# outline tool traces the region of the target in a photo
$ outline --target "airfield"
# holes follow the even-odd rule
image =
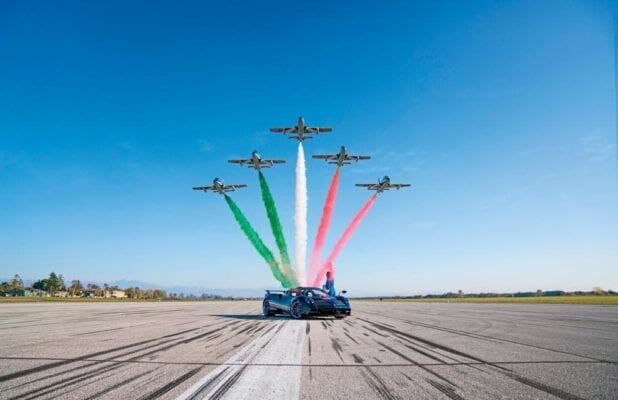
[[[279,317],[266,319],[260,315],[260,302],[254,301],[220,302],[69,303],[0,304],[0,399],[62,398],[67,399],[122,398],[133,399],[220,399],[570,399],[615,399],[618,392],[618,306],[524,304],[461,304],[352,301],[353,315],[343,320],[319,319],[295,321]]]

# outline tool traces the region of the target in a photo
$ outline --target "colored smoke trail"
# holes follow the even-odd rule
[[[335,245],[332,251],[314,278],[312,276],[312,286],[318,286],[321,280],[327,271],[329,263],[332,263],[337,257],[343,249],[352,235],[356,230],[375,202],[377,196],[377,192],[366,202],[349,224],[340,238]],[[334,273],[334,268],[332,272]]]
[[[322,249],[323,248],[325,239],[331,224],[332,216],[336,199],[339,183],[340,168],[337,167],[332,179],[323,208],[323,212],[315,239],[314,245],[311,256],[309,267],[308,278],[313,279],[317,271],[320,266]]]
[[[266,209],[268,219],[281,257],[282,271],[285,278],[291,282],[297,283],[292,268],[282,227],[278,214],[274,200],[267,182],[262,172],[259,170],[259,179],[262,195],[262,199]]]
[[[304,151],[302,142],[299,142],[298,149],[296,169],[295,208],[294,222],[295,222],[295,261],[297,279],[300,285],[304,285],[305,281],[306,256],[307,250],[307,195],[306,172]]]
[[[228,205],[240,227],[256,250],[264,259],[269,266],[273,275],[285,288],[292,287],[292,283],[283,276],[280,270],[279,265],[271,251],[266,246],[261,239],[258,234],[253,228],[245,216],[233,200],[229,196],[225,195],[225,199]]]

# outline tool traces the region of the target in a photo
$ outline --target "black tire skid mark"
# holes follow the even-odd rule
[[[198,388],[198,390],[193,393],[188,399],[189,400],[198,399],[202,399],[209,389],[211,385],[219,381],[220,377],[227,372],[230,367],[224,367],[218,374],[214,376]]]
[[[402,353],[382,342],[377,341],[375,342],[392,353],[395,354],[426,372],[448,383],[453,386],[458,387],[459,386],[445,377],[430,369],[426,366],[421,364]]]
[[[102,396],[114,390],[126,385],[139,379],[147,375],[155,372],[158,368],[146,371],[140,374],[133,376],[122,381],[116,384],[104,389],[89,396],[89,399],[94,399]]]
[[[580,397],[553,387],[524,377],[506,368],[471,355],[467,354],[463,352],[413,335],[383,326],[382,329],[395,331],[403,335],[435,347],[463,357],[467,357],[480,363],[494,368],[498,372],[516,381],[538,390],[552,395],[565,400],[582,400]],[[366,320],[365,319],[364,321],[378,327],[380,324]]]
[[[200,329],[202,328],[199,327],[155,338],[145,340],[100,351],[91,353],[68,360],[63,360],[11,373],[0,376],[0,382],[6,381],[21,377],[38,372],[44,371],[53,368],[76,362],[78,362],[127,349],[171,337],[179,335]]]
[[[456,363],[461,365],[461,361],[455,358],[443,353],[436,351],[432,348],[415,342],[407,337],[395,334],[397,341],[407,348],[424,356],[429,358],[442,364],[446,364],[447,363],[436,356],[439,356]],[[463,364],[466,366],[479,372],[488,373],[488,372],[474,365],[470,364]],[[437,354],[434,356],[432,353]]]
[[[363,313],[377,315],[391,319],[397,320],[414,326],[419,326],[424,328],[437,330],[482,340],[498,343],[509,343],[542,350],[558,353],[601,362],[610,362],[609,360],[599,359],[592,357],[566,351],[558,350],[546,347],[529,344],[503,338],[498,338],[491,336],[449,328],[418,322],[392,317],[385,316],[379,313],[363,311]]]
[[[360,319],[383,331],[389,332],[393,334],[397,334],[438,349],[466,358],[471,359],[480,363],[495,366],[495,367],[506,371],[511,371],[499,365],[495,365],[492,363],[472,355],[464,352],[417,336],[412,334],[394,329],[380,324],[372,321]]]
[[[80,366],[66,370],[37,379],[36,382],[67,374],[76,370],[88,368],[93,366],[97,366],[97,363],[108,361],[114,361],[118,358],[141,352],[148,349],[154,348],[156,349],[140,354],[127,360],[122,361],[116,365],[106,366],[77,375],[77,377],[81,377],[86,380],[96,374],[100,374],[123,366],[123,363],[135,361],[153,354],[168,350],[181,344],[185,344],[199,339],[220,329],[220,327],[213,330],[199,335],[192,338],[178,340],[176,339],[170,339],[165,341],[161,341],[145,347],[128,351],[105,360],[95,361],[91,361],[93,364],[86,366]],[[48,388],[62,385],[66,385],[74,380],[76,376],[71,376],[41,388],[34,389],[19,396],[23,396],[35,393]],[[193,329],[187,331],[183,331],[176,334],[166,335],[162,337],[175,336],[193,331]],[[17,388],[31,383],[34,381],[30,381],[14,387]],[[167,343],[171,344],[158,348],[154,347],[160,346]],[[203,329],[201,327],[196,329]]]
[[[521,383],[538,390],[552,395],[564,400],[584,400],[580,397],[575,395],[561,390],[530,379],[524,377],[520,375],[512,373],[508,375],[513,379]]]
[[[107,360],[93,361],[95,364],[84,367],[79,367],[57,373],[50,376],[43,377],[37,380],[38,382],[44,379],[48,379],[56,376],[63,375],[74,370],[86,368],[93,366],[97,366],[97,363],[106,362],[114,362],[114,364],[101,367],[97,369],[85,372],[81,374],[71,376],[52,383],[40,388],[34,389],[28,392],[21,394],[20,397],[37,393],[36,398],[53,391],[57,389],[48,390],[43,393],[38,393],[50,388],[63,387],[82,382],[93,377],[124,367],[127,362],[131,362],[160,351],[164,351],[166,348],[155,349],[155,350],[142,354],[120,362],[115,362],[114,358],[122,357],[142,351],[174,340],[173,338],[162,343],[160,342],[153,345],[123,353]],[[24,384],[18,386],[23,386]]]
[[[310,358],[312,354],[311,339],[312,338],[308,337],[308,354]]]
[[[334,349],[341,361],[342,362],[344,362],[344,360],[342,356],[343,350],[337,339],[331,336],[330,338],[331,340],[331,347]]]
[[[125,327],[123,327],[107,329],[100,330],[81,333],[79,333],[71,336],[82,336],[100,333],[104,332],[108,332],[125,329],[131,327],[129,326]]]
[[[199,367],[189,371],[165,385],[158,389],[150,393],[139,398],[139,400],[152,400],[157,398],[168,392],[184,382],[189,379],[200,371],[203,367]]]
[[[456,393],[455,389],[451,387],[438,382],[431,379],[425,379],[425,381],[429,383],[429,384],[452,400],[465,400],[463,397]]]
[[[103,374],[120,368],[124,365],[118,364],[111,364],[113,365],[108,365],[96,370],[86,372],[66,378],[48,385],[31,390],[20,394],[14,397],[14,399],[21,399],[28,400],[43,396],[50,393],[54,393],[59,387],[65,388],[74,385],[82,383],[90,378],[99,376]]]
[[[321,321],[323,327],[326,331],[328,328],[328,326],[325,321]]]
[[[344,336],[345,335],[356,344],[358,345],[359,343],[356,339],[347,332],[344,332]]]
[[[379,336],[385,338],[389,337],[389,335],[384,334],[376,331],[376,330],[370,328],[364,325],[362,325],[363,328],[373,333],[374,334]],[[367,334],[366,336],[368,336]]]
[[[258,351],[255,352],[250,359],[246,360],[242,367],[228,378],[223,385],[218,388],[209,398],[212,400],[218,400],[235,384],[254,358],[264,350],[277,335],[282,328],[283,328],[284,324],[280,324],[279,328],[275,331],[273,335],[260,347]],[[274,325],[273,328],[269,329],[267,333],[274,329]]]
[[[222,386],[221,386],[208,398],[211,400],[217,400],[223,397],[223,396],[238,380],[244,372],[248,365],[244,365],[227,379]]]
[[[397,397],[391,393],[389,388],[379,376],[372,370],[367,366],[363,366],[363,369],[359,370],[365,381],[374,392],[378,395],[380,399],[393,400],[397,400]]]

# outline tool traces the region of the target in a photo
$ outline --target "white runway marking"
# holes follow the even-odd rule
[[[254,340],[229,359],[225,364],[239,364],[237,365],[221,365],[199,381],[176,399],[178,400],[201,399],[299,399],[300,387],[302,352],[305,338],[304,322],[289,320],[273,322],[275,326],[269,333]],[[297,364],[298,366],[287,367],[283,368],[260,365],[256,366],[246,366],[251,363],[276,365],[281,364]]]

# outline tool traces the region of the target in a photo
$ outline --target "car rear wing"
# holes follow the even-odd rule
[[[269,294],[272,292],[281,292],[283,293],[288,291],[286,290],[266,290],[266,293]]]

